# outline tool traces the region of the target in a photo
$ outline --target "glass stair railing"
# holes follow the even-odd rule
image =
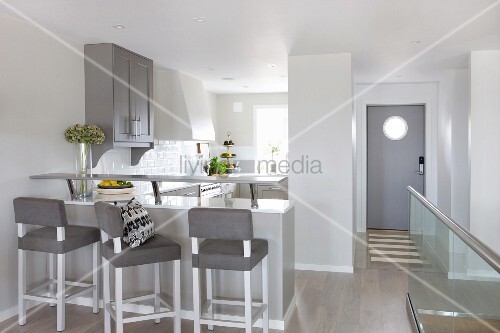
[[[408,289],[407,302],[408,312],[415,332],[424,333],[472,332],[477,333],[488,332],[500,332],[500,256],[440,211],[424,197],[409,186],[409,231],[410,237],[427,263],[423,268],[414,269],[410,268],[408,279]]]

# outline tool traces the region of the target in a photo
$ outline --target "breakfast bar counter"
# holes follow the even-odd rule
[[[166,236],[179,243],[182,248],[181,273],[182,318],[192,319],[192,288],[191,243],[188,233],[188,210],[193,207],[234,208],[252,209],[255,238],[267,239],[269,243],[269,302],[270,328],[283,330],[295,307],[294,280],[294,263],[295,259],[294,244],[294,219],[295,212],[293,203],[286,200],[259,200],[259,208],[252,208],[251,199],[197,198],[175,197],[162,196],[162,204],[156,203],[153,195],[136,197],[144,206],[155,223],[156,233]],[[226,298],[243,298],[243,272],[225,271],[215,271],[214,295]],[[97,196],[91,199],[81,200],[66,199],[68,217],[71,224],[96,226],[96,219],[93,207],[93,202],[103,200]],[[129,269],[124,282],[125,290],[132,290],[134,294],[149,291],[153,288],[153,271],[148,265]],[[78,256],[90,255],[90,248],[87,252],[70,254],[74,257],[67,266],[68,276],[81,274],[90,269],[81,265],[85,260]],[[167,264],[162,266],[162,288],[170,297],[172,294],[172,282],[167,277],[172,276],[172,266]],[[255,299],[261,299],[260,265],[252,271],[252,292]],[[237,317],[243,316],[243,308],[240,312],[230,313]]]
[[[274,185],[279,186],[287,181],[287,176],[279,175],[255,175],[245,174],[241,175],[237,174],[211,176],[157,175],[137,175],[115,174],[95,174],[87,176],[81,176],[70,173],[50,173],[30,176],[31,179],[53,179],[66,180],[72,200],[77,198],[74,183],[75,180],[86,180],[90,181],[112,179],[121,179],[129,181],[142,181],[151,182],[153,189],[156,204],[161,204],[162,200],[159,182],[173,182],[196,183],[226,183],[249,184],[250,188],[251,202],[251,207],[258,208],[257,195],[257,185]]]

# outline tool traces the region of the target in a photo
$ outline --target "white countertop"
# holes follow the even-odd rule
[[[277,185],[287,180],[287,176],[277,175],[241,174],[233,174],[225,176],[184,176],[162,175],[136,175],[114,174],[94,174],[91,176],[77,176],[73,173],[49,173],[45,174],[35,175],[30,176],[30,179],[49,179],[72,180],[93,180],[116,179],[121,179],[129,181],[140,181],[163,182],[173,182],[177,183],[181,182],[190,183],[235,183],[252,184],[273,185]]]
[[[168,192],[187,188],[197,186],[199,185],[199,183],[195,183],[177,182],[162,182],[162,183],[160,187],[160,192]]]
[[[294,206],[293,201],[288,200],[266,199],[258,199],[259,208],[251,208],[251,200],[240,198],[207,198],[193,197],[171,196],[162,196],[162,204],[155,204],[155,198],[151,195],[135,195],[136,199],[140,201],[145,208],[152,208],[159,209],[163,208],[172,209],[189,209],[194,207],[217,208],[249,209],[253,212],[258,213],[270,213],[281,214],[285,213]],[[123,201],[130,200],[134,195],[96,195],[95,197],[83,200],[72,200],[66,199],[65,203],[69,205],[92,205],[98,201]]]

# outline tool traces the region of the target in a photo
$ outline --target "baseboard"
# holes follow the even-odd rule
[[[14,316],[17,316],[18,312],[18,308],[17,305],[7,309],[0,312],[0,322],[2,322]],[[32,307],[34,306],[30,306],[30,308]]]
[[[132,312],[142,314],[147,314],[153,312],[154,310],[153,306],[146,305],[128,304],[124,304],[123,307],[124,311],[128,312]],[[76,299],[67,303],[88,307],[93,307],[92,298],[81,297]],[[269,328],[276,330],[284,330],[285,326],[286,320],[275,320],[269,319]],[[244,317],[240,316],[221,315],[215,317],[218,319],[227,320],[244,321]],[[194,312],[187,310],[181,310],[181,318],[187,320],[194,320]],[[262,319],[258,319],[255,324],[254,327],[262,328]],[[102,301],[100,301],[100,308],[104,307]],[[295,305],[295,297],[293,300],[293,305]],[[290,311],[290,307],[287,312]]]
[[[280,330],[284,330],[286,329],[291,318],[296,308],[296,295],[295,293],[291,301],[287,310],[284,315],[283,326],[284,327]]]
[[[8,309],[4,310],[0,312],[0,322],[4,321],[18,315],[18,306],[16,305]],[[26,309],[28,310],[42,303],[40,302],[33,301],[29,301],[28,300]]]
[[[269,319],[269,329],[279,330],[283,331],[294,311],[296,300],[294,296],[286,313],[283,320],[277,320]],[[153,312],[154,310],[153,306],[133,304],[124,304],[123,307],[124,311],[129,312],[133,312],[141,314],[147,314]],[[92,298],[86,297],[80,297],[66,303],[88,307],[93,307],[93,302]],[[17,315],[18,308],[15,306],[0,312],[0,322],[8,319]],[[194,320],[194,312],[187,310],[181,310],[181,318],[187,320]],[[245,317],[237,316],[232,316],[226,315],[217,317],[224,320],[230,320],[243,321]],[[40,304],[40,302],[29,302],[27,309],[28,310]],[[257,327],[262,328],[262,319],[258,319],[254,326]],[[101,299],[99,302],[99,307],[103,309],[103,303]]]
[[[349,273],[353,273],[353,266],[346,266],[326,265],[304,264],[299,263],[295,263],[295,269],[298,270],[318,271],[327,272],[332,272]]]

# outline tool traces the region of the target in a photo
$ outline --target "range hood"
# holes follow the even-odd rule
[[[154,91],[153,98],[155,102],[155,137],[160,140],[182,140],[187,141],[191,140],[210,141],[215,141],[215,133],[213,124],[210,113],[210,107],[208,97],[208,92],[204,91],[203,83],[199,80],[183,73],[167,68],[155,68],[154,73]]]

